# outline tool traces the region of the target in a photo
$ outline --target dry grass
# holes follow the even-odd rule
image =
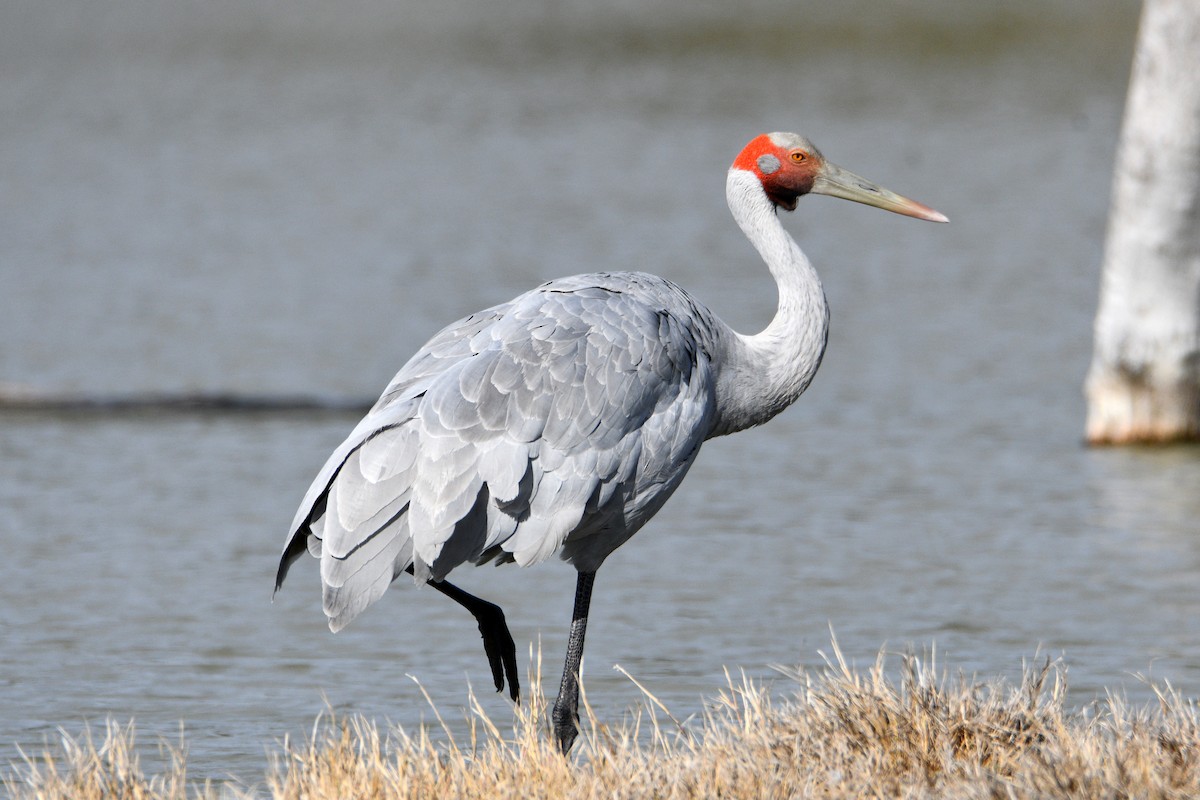
[[[48,748],[37,757],[26,754],[24,763],[4,774],[3,786],[10,798],[90,800],[104,798],[124,798],[128,800],[155,800],[159,798],[187,798],[189,793],[183,744],[173,747],[161,742],[160,747],[168,756],[171,766],[164,774],[147,777],[140,765],[133,724],[121,725],[111,720],[106,724],[103,742],[97,747],[89,729],[79,738],[62,732],[59,748],[55,752]],[[193,795],[206,793],[210,787],[190,787]]]
[[[363,718],[321,718],[308,742],[284,743],[262,790],[275,798],[307,800],[354,798],[861,798],[993,798],[1200,797],[1200,722],[1196,701],[1184,699],[1168,686],[1155,688],[1157,703],[1135,710],[1114,697],[1079,711],[1065,707],[1065,669],[1050,660],[1027,668],[1019,685],[998,681],[979,683],[938,673],[934,661],[902,656],[898,680],[887,677],[882,656],[866,672],[849,668],[835,647],[824,671],[789,673],[796,686],[791,696],[779,702],[751,681],[731,679],[701,718],[680,726],[649,693],[642,714],[628,725],[608,729],[589,712],[573,759],[565,761],[553,748],[546,726],[546,700],[538,685],[504,730],[473,704],[467,734],[436,741],[425,732],[385,731]],[[168,747],[173,766],[163,775],[146,777],[138,767],[132,728],[110,724],[99,747],[90,738],[64,739],[61,751],[17,764],[2,784],[11,797],[23,798],[175,798],[243,794],[238,787],[188,786],[183,746]]]

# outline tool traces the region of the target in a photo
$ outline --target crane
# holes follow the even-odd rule
[[[810,192],[844,198],[920,219],[946,223],[947,217],[929,207],[888,191],[827,161],[810,141],[793,133],[769,133],[750,140],[727,173],[726,200],[737,223],[764,260],[778,287],[778,311],[764,330],[754,336],[737,333],[678,285],[642,271],[598,273],[555,279],[500,305],[470,315],[437,332],[397,373],[379,399],[321,468],[295,515],[279,564],[276,591],[293,563],[305,550],[320,559],[324,614],[336,633],[383,595],[402,572],[458,602],[476,618],[496,688],[519,700],[515,645],[501,609],[445,580],[458,565],[494,562],[531,566],[556,555],[577,569],[576,591],[563,674],[552,714],[554,735],[561,752],[568,753],[578,733],[579,672],[595,574],[606,558],[645,524],[677,488],[706,440],[764,423],[795,401],[813,379],[826,348],[829,311],[817,272],[779,220],[778,209],[794,211],[799,197]]]

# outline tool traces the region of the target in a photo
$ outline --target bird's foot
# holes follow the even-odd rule
[[[515,644],[507,625],[503,610],[497,605],[475,596],[444,580],[432,580],[428,584],[464,607],[475,617],[484,642],[485,650],[497,692],[504,690],[506,679],[511,699],[518,704],[520,693]],[[414,568],[410,565],[406,571],[412,574]]]
[[[562,754],[566,757],[579,733],[577,706],[573,707],[560,696],[552,709],[552,716],[555,738]]]
[[[507,679],[511,699],[516,703],[520,703],[520,688],[517,670],[516,648],[502,609],[498,605],[485,601],[481,601],[472,610],[476,617],[497,692],[503,691]]]

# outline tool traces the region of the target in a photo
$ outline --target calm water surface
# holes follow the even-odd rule
[[[951,2],[805,8],[763,0],[737,21],[720,4],[442,3],[262,4],[36,3],[10,2],[0,33],[0,381],[59,392],[222,391],[371,398],[426,336],[446,322],[559,274],[609,268],[649,268],[682,283],[740,329],[761,328],[774,308],[773,285],[723,208],[723,169],[746,140],[762,130],[802,130],[840,164],[947,212],[951,226],[923,224],[826,198],[807,199],[788,223],[821,271],[835,316],[827,359],[809,394],[767,428],[710,443],[675,500],[599,573],[587,654],[588,695],[605,720],[620,720],[640,693],[611,666],[620,663],[684,718],[721,685],[726,666],[770,681],[773,664],[819,666],[833,628],[846,655],[864,666],[881,650],[937,648],[941,664],[985,677],[1016,674],[1034,652],[1064,657],[1079,704],[1113,689],[1140,701],[1151,695],[1140,674],[1200,694],[1200,457],[1195,450],[1088,450],[1082,447],[1083,398],[1111,166],[1137,12],[1134,2],[993,4],[972,13]],[[471,618],[435,594],[402,584],[338,637],[324,627],[315,563],[299,563],[273,604],[270,584],[287,525],[314,471],[355,422],[353,415],[5,414],[0,430],[0,763],[88,723],[135,718],[144,744],[186,730],[192,776],[258,781],[282,737],[303,735],[326,706],[412,727],[431,717],[413,675],[451,719],[475,685],[494,719],[504,720]],[[522,654],[541,645],[549,682],[557,680],[574,582],[570,569],[556,562],[534,569],[466,570],[455,577],[505,606]]]

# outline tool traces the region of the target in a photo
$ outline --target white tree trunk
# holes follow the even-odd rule
[[[1099,304],[1094,333],[1094,354],[1085,389],[1088,405],[1087,438],[1090,443],[1159,442],[1200,438],[1200,0],[1145,0],[1116,164]]]

